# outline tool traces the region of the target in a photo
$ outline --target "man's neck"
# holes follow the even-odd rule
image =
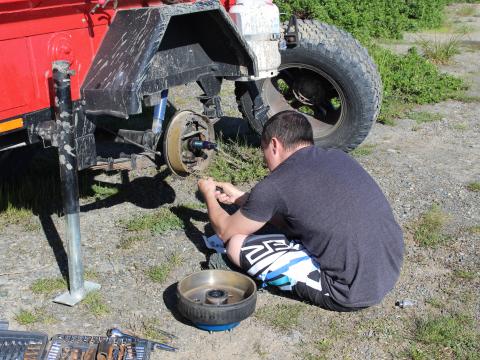
[[[300,145],[290,150],[286,151],[285,152],[282,157],[280,164],[284,162],[286,160],[292,155],[298,151],[302,149],[313,145],[306,144],[304,145]]]

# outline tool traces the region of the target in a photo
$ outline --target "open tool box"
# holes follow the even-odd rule
[[[48,340],[47,334],[36,332],[12,331],[6,330],[0,330],[0,360],[42,360]]]
[[[48,348],[48,337],[45,333],[0,330],[0,360],[148,360],[150,356],[151,351],[155,348],[157,343],[131,336],[113,337],[98,336],[66,335],[59,334],[51,338],[50,345]]]
[[[152,349],[152,345],[149,341],[132,337],[124,337],[120,338],[97,336],[67,335],[56,335],[51,340],[51,345],[44,359],[47,360],[138,360],[148,360]]]

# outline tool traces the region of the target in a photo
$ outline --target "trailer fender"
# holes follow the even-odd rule
[[[228,14],[218,1],[209,0],[192,3],[123,10],[118,11],[97,53],[81,90],[85,103],[86,114],[106,114],[124,118],[142,112],[142,100],[170,87],[196,81],[201,77],[207,75],[232,78],[243,78],[258,74],[257,62],[255,56],[242,36],[238,32]]]

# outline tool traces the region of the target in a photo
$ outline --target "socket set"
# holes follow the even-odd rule
[[[33,332],[13,331],[5,330],[0,330],[0,360],[42,360],[48,340],[48,336],[45,333]]]
[[[65,335],[60,334],[52,337],[50,347],[45,357],[45,360],[147,360],[149,359],[152,346],[149,341],[132,337],[128,337],[116,338],[100,336]]]
[[[52,337],[49,349],[46,351],[48,340],[47,334],[34,332],[29,332],[0,330],[0,360],[149,360],[150,354],[155,345],[147,340],[128,336],[118,337],[67,335],[60,334]]]

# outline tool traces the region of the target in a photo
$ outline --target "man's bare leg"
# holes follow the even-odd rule
[[[235,235],[227,242],[226,246],[228,258],[237,266],[240,267],[240,252],[244,242],[248,235],[243,235],[237,234],[239,235]]]

